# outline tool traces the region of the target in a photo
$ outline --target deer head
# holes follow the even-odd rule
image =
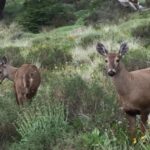
[[[1,58],[0,61],[0,83],[2,83],[2,82],[8,75],[6,67],[7,63],[7,58],[5,56]]]
[[[108,75],[112,77],[113,76],[117,74],[119,70],[119,66],[121,58],[125,55],[128,50],[128,48],[127,43],[123,43],[120,45],[120,49],[119,49],[118,53],[109,53],[108,51],[102,43],[97,43],[97,44],[96,48],[99,53],[105,58],[106,65],[107,67],[107,71]]]

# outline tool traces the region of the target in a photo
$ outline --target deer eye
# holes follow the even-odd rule
[[[121,60],[117,59],[116,62],[119,62]]]
[[[108,61],[106,58],[105,62],[107,63]]]

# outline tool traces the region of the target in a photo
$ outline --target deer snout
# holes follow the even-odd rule
[[[110,77],[111,75],[111,77],[115,75],[116,74],[116,70],[114,69],[108,69],[108,72],[107,72]]]

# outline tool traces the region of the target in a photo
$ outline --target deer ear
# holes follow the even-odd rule
[[[7,64],[7,59],[4,55],[2,58],[2,62],[3,64]]]
[[[106,56],[108,53],[107,49],[105,47],[102,43],[97,43],[96,48],[96,49],[101,55]]]
[[[120,46],[119,52],[119,56],[124,56],[127,52],[129,48],[127,44],[128,43],[123,42]]]

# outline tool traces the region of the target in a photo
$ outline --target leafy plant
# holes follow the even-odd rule
[[[47,101],[39,103],[39,105],[34,106],[27,110],[22,112],[16,123],[18,133],[20,134],[22,138],[20,142],[12,145],[12,149],[16,149],[14,148],[21,149],[30,149],[34,150],[47,149],[47,150],[51,148],[56,145],[57,141],[57,140],[61,139],[66,131],[67,127],[67,123],[65,119],[64,108],[64,106],[60,103],[50,103]]]

